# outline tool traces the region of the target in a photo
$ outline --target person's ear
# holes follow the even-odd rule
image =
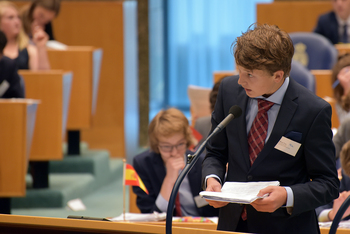
[[[274,76],[273,74],[275,82],[278,83],[282,81],[283,81],[284,77],[284,71],[280,70],[279,70],[275,72],[274,71]]]

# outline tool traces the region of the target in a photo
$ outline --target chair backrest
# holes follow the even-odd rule
[[[300,63],[297,60],[296,62],[293,58],[292,62],[290,76],[293,79],[297,82],[305,87],[314,93],[315,93],[315,86],[316,84],[315,79],[311,72]]]
[[[336,63],[338,54],[337,50],[333,44],[326,38],[322,35],[311,32],[297,32],[295,33],[291,33],[289,34],[293,42],[294,48],[295,49],[293,59],[299,62],[310,70],[323,69],[332,69],[333,65]]]
[[[209,97],[211,92],[212,88],[207,88],[198,86],[190,85],[188,87],[188,96],[190,101],[191,121],[191,125],[194,127],[196,119],[205,116],[210,116],[211,114]]]

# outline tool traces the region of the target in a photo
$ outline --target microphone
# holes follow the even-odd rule
[[[198,161],[199,157],[196,157],[202,153],[207,142],[210,138],[218,133],[224,128],[228,125],[228,123],[234,119],[235,118],[240,117],[242,113],[242,109],[239,106],[235,105],[229,109],[229,113],[212,132],[206,139],[199,147],[193,155],[188,155],[187,158],[187,162],[184,168],[178,177],[173,187],[173,189],[169,199],[167,210],[166,219],[166,234],[171,234],[172,232],[172,217],[174,208],[175,200],[177,194],[180,186],[182,182],[185,177],[189,172],[197,161]]]
[[[222,120],[220,124],[214,129],[213,133],[219,132],[228,125],[228,123],[234,119],[235,118],[240,117],[242,113],[242,109],[239,106],[235,105],[229,109],[229,114],[224,118],[226,119]]]

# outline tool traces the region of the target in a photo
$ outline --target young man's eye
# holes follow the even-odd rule
[[[253,77],[253,75],[249,73],[248,72],[248,77]]]

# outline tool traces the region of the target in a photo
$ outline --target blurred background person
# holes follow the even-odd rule
[[[0,98],[24,98],[24,83],[21,82],[21,79],[17,72],[17,66],[14,60],[11,59],[5,56],[3,56],[3,51],[7,43],[7,39],[5,35],[1,30],[0,33]]]
[[[336,99],[336,109],[340,123],[342,123],[346,117],[350,117],[349,110],[350,112],[350,99],[349,95],[350,87],[350,54],[345,54],[340,56],[339,57],[337,62],[334,66],[332,70],[332,78],[334,98]]]
[[[32,39],[32,43],[30,43],[28,36],[24,33],[21,20],[20,21],[19,12],[16,6],[12,2],[6,1],[0,1],[0,28],[5,34],[7,38],[7,44],[4,50],[4,55],[16,61],[18,65],[18,69],[43,70],[47,70],[51,68],[49,62],[46,48],[46,44],[48,37],[46,33],[42,30],[37,30]]]
[[[180,110],[173,108],[165,110],[161,110],[153,119],[149,125],[148,133],[150,149],[134,157],[133,162],[133,166],[148,190],[150,194],[146,194],[141,188],[134,186],[133,190],[137,197],[137,205],[142,213],[165,212],[167,211],[168,202],[174,185],[181,171],[185,167],[186,161],[186,155],[193,153],[187,149],[196,143],[191,132],[188,120]],[[218,215],[218,209],[208,206],[207,202],[198,195],[201,190],[201,165],[204,157],[203,153],[183,181],[179,189],[179,205],[176,201],[175,216],[195,216],[212,217]]]
[[[25,6],[21,9],[21,19],[22,19],[25,32],[31,37],[35,34],[36,30],[39,28],[45,31],[49,37],[49,40],[55,40],[53,32],[52,25],[51,21],[58,16],[60,10],[60,6],[61,0],[33,0],[32,3]]]
[[[340,159],[342,168],[341,171],[340,185],[339,192],[340,192],[339,197],[332,202],[326,205],[317,208],[316,211],[319,221],[322,222],[333,221],[340,207],[346,199],[350,194],[350,141],[347,141],[343,146],[340,153]],[[348,220],[350,213],[350,206],[344,213],[342,219]],[[347,120],[350,121],[350,119]]]
[[[320,16],[317,23],[316,27],[314,30],[314,32],[322,35],[329,39],[333,44],[342,43],[349,43],[350,23],[350,0],[330,0],[332,4],[333,10]]]

